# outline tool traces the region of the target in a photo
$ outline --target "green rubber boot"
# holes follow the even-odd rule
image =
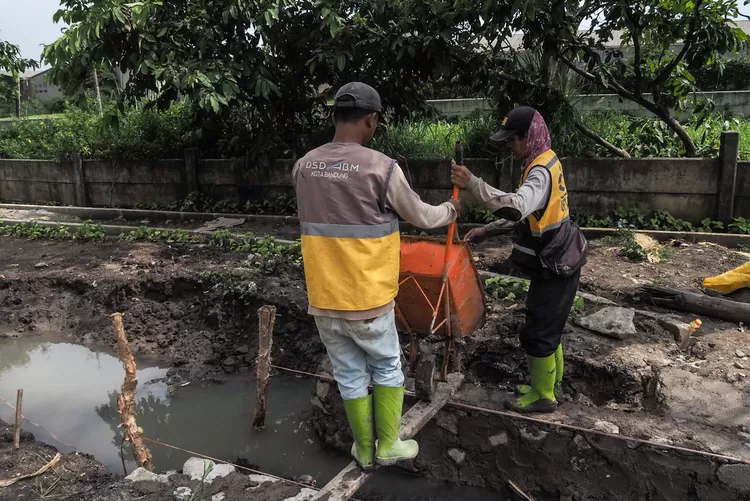
[[[563,402],[563,397],[562,382],[564,371],[564,360],[562,343],[560,344],[554,354],[556,365],[555,392],[555,397],[558,402]],[[516,386],[514,390],[515,394],[520,396],[528,394],[532,389],[530,385],[525,384],[521,384]]]
[[[506,406],[510,409],[521,413],[544,412],[554,412],[557,406],[555,395],[556,368],[555,355],[549,355],[551,356],[540,358],[528,356],[531,390],[525,395],[506,401]]]
[[[374,386],[375,422],[378,438],[375,459],[376,463],[387,466],[392,465],[400,461],[414,458],[418,455],[419,447],[416,441],[412,440],[401,441],[399,436],[404,394],[404,387],[392,387]]]
[[[556,369],[555,385],[554,390],[556,399],[560,404],[563,400],[563,395],[562,382],[564,374],[564,361],[563,348],[562,344],[559,344],[554,354]]]
[[[375,435],[373,419],[373,397],[369,394],[368,396],[352,400],[344,400],[344,406],[354,440],[354,444],[352,445],[351,454],[362,469],[366,470],[374,467],[375,439]]]

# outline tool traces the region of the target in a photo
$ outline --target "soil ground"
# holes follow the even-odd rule
[[[307,304],[301,265],[282,261],[259,262],[251,256],[204,247],[147,243],[125,244],[112,241],[96,244],[26,240],[9,237],[0,239],[0,336],[24,336],[57,331],[79,343],[113,345],[109,314],[118,311],[125,313],[125,327],[135,353],[154,354],[173,364],[168,381],[176,386],[185,380],[222,379],[228,373],[251,370],[254,364],[258,306],[275,304],[279,315],[275,328],[274,359],[278,365],[316,371],[325,353],[306,310]],[[624,434],[689,444],[698,449],[750,457],[750,424],[747,417],[749,362],[740,354],[750,354],[750,338],[739,326],[703,318],[704,323],[691,347],[681,352],[670,335],[651,317],[636,315],[637,336],[617,341],[570,325],[566,337],[567,361],[566,403],[551,419],[591,427],[597,421],[616,422]],[[697,291],[703,278],[721,273],[746,262],[748,256],[713,245],[676,246],[662,263],[634,264],[619,256],[616,248],[602,241],[593,243],[588,265],[584,268],[581,289],[624,303],[638,301],[637,286],[649,282]],[[524,361],[516,336],[524,318],[523,305],[489,300],[487,325],[465,342],[463,365],[470,379],[460,397],[467,402],[497,405],[512,384],[524,381]],[[82,486],[75,473],[59,481],[59,493],[83,499],[80,488],[109,489],[107,500],[132,498],[114,496],[120,486],[94,461],[86,456],[66,457],[72,472],[85,472],[93,480]],[[483,243],[474,252],[478,268],[507,274],[510,241],[502,238]],[[38,468],[42,462],[34,453],[22,463],[12,459],[4,439],[0,444],[0,479]],[[0,494],[2,500],[7,493],[31,492],[34,479]],[[53,449],[38,443],[40,454],[48,457]],[[668,312],[687,322],[694,317]]]
[[[174,494],[180,487],[192,490],[185,499],[195,501],[252,499],[261,501],[281,501],[291,499],[300,494],[303,488],[256,475],[245,475],[236,471],[205,484],[200,480],[194,480],[183,474],[175,473],[160,476],[162,481],[145,480],[137,481],[117,479],[91,456],[79,453],[63,454],[58,463],[41,475],[30,479],[19,481],[8,487],[0,488],[0,500],[34,501],[45,500],[78,501],[162,501],[176,498]],[[55,448],[35,440],[32,434],[23,432],[19,451],[13,451],[13,427],[0,420],[0,479],[9,479],[37,471],[54,457],[57,452]],[[213,498],[221,493],[225,496]],[[309,495],[298,500],[308,499]]]

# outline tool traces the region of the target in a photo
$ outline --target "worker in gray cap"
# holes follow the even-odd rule
[[[414,458],[420,449],[414,440],[400,441],[399,434],[404,394],[404,376],[401,366],[401,353],[394,313],[394,300],[398,292],[400,263],[399,216],[416,227],[428,229],[447,225],[456,219],[461,207],[459,201],[448,201],[436,207],[425,203],[410,187],[397,161],[364,146],[374,137],[382,107],[380,97],[374,88],[354,81],[341,87],[334,99],[333,119],[336,131],[333,141],[311,151],[296,162],[293,172],[302,238],[302,251],[309,303],[309,313],[314,316],[319,333],[329,356],[354,439],[352,454],[362,468],[371,468],[376,464],[389,465],[401,460]],[[374,389],[371,396],[368,388],[372,380]]]

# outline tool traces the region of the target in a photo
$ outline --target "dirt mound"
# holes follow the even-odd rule
[[[114,345],[109,314],[118,311],[125,314],[125,326],[134,353],[155,355],[175,366],[168,373],[170,384],[206,379],[221,380],[228,374],[252,370],[257,349],[257,309],[266,303],[277,307],[273,360],[279,365],[316,372],[325,353],[308,310],[301,265],[285,261],[265,259],[198,246],[108,243],[83,245],[72,242],[32,242],[7,237],[0,241],[0,336],[25,336],[57,331],[79,343]],[[691,347],[683,352],[652,315],[635,315],[636,335],[614,340],[571,325],[565,335],[566,359],[565,404],[549,418],[557,422],[587,428],[598,426],[635,437],[743,457],[750,456],[750,435],[741,411],[747,402],[748,382],[743,371],[750,345],[736,327],[706,319]],[[561,493],[587,499],[740,499],[750,493],[743,485],[748,467],[633,444],[466,409],[445,409],[420,435],[424,450],[411,469],[424,476],[503,491],[509,478],[535,494],[537,499],[556,499]],[[525,316],[522,302],[489,300],[487,325],[457,345],[467,382],[458,398],[468,404],[501,409],[503,400],[514,384],[525,382],[525,358],[516,338]],[[736,254],[716,247],[696,245],[674,251],[679,255],[659,263],[630,264],[605,244],[594,244],[589,266],[584,269],[583,287],[613,298],[630,297],[638,283],[665,277],[666,285],[695,289],[704,275],[718,274],[737,264]],[[89,457],[73,455],[69,472],[86,472],[85,481],[66,476],[59,493],[72,499],[87,499],[96,488],[100,500],[155,499],[168,491],[141,492],[117,482]],[[313,398],[315,428],[328,445],[346,452],[352,443],[336,386],[321,381]],[[482,248],[477,259],[480,267],[505,272],[507,249]],[[0,455],[3,474],[16,474],[15,457]],[[38,469],[41,459],[29,457],[23,468]],[[715,412],[728,394],[732,405],[726,412]],[[48,457],[53,449],[39,444],[41,456]],[[701,398],[690,398],[686,390],[701,392]],[[681,322],[693,318],[677,315]]]
[[[280,364],[303,369],[314,368],[324,353],[311,318],[306,313],[307,305],[302,272],[299,265],[284,262],[257,264],[244,255],[190,247],[167,247],[150,244],[138,244],[124,248],[113,244],[83,246],[64,242],[42,244],[17,240],[3,240],[19,246],[15,253],[7,253],[0,261],[4,274],[0,282],[0,336],[32,335],[36,332],[59,332],[81,343],[115,345],[109,315],[116,311],[124,313],[124,325],[134,353],[155,355],[174,364],[172,382],[210,378],[219,379],[224,374],[248,370],[254,363],[258,333],[257,309],[264,304],[276,305],[278,317],[275,329],[274,360]],[[47,266],[36,266],[45,258]]]

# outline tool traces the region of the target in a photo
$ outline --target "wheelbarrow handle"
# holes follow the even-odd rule
[[[457,231],[457,220],[455,220],[449,225],[446,243],[446,251],[444,263],[443,274],[445,278],[447,271],[448,263],[450,251],[451,251]],[[454,158],[457,164],[462,165],[463,163],[463,147],[460,142],[456,142],[454,153]],[[459,200],[459,187],[454,185],[452,193],[451,200]]]
[[[457,219],[450,223],[448,230],[448,234],[447,238],[446,247],[447,251],[450,249],[454,241],[454,239],[457,229]],[[458,200],[459,196],[459,188],[454,185],[451,200]],[[446,262],[447,260],[447,252],[446,254]]]

